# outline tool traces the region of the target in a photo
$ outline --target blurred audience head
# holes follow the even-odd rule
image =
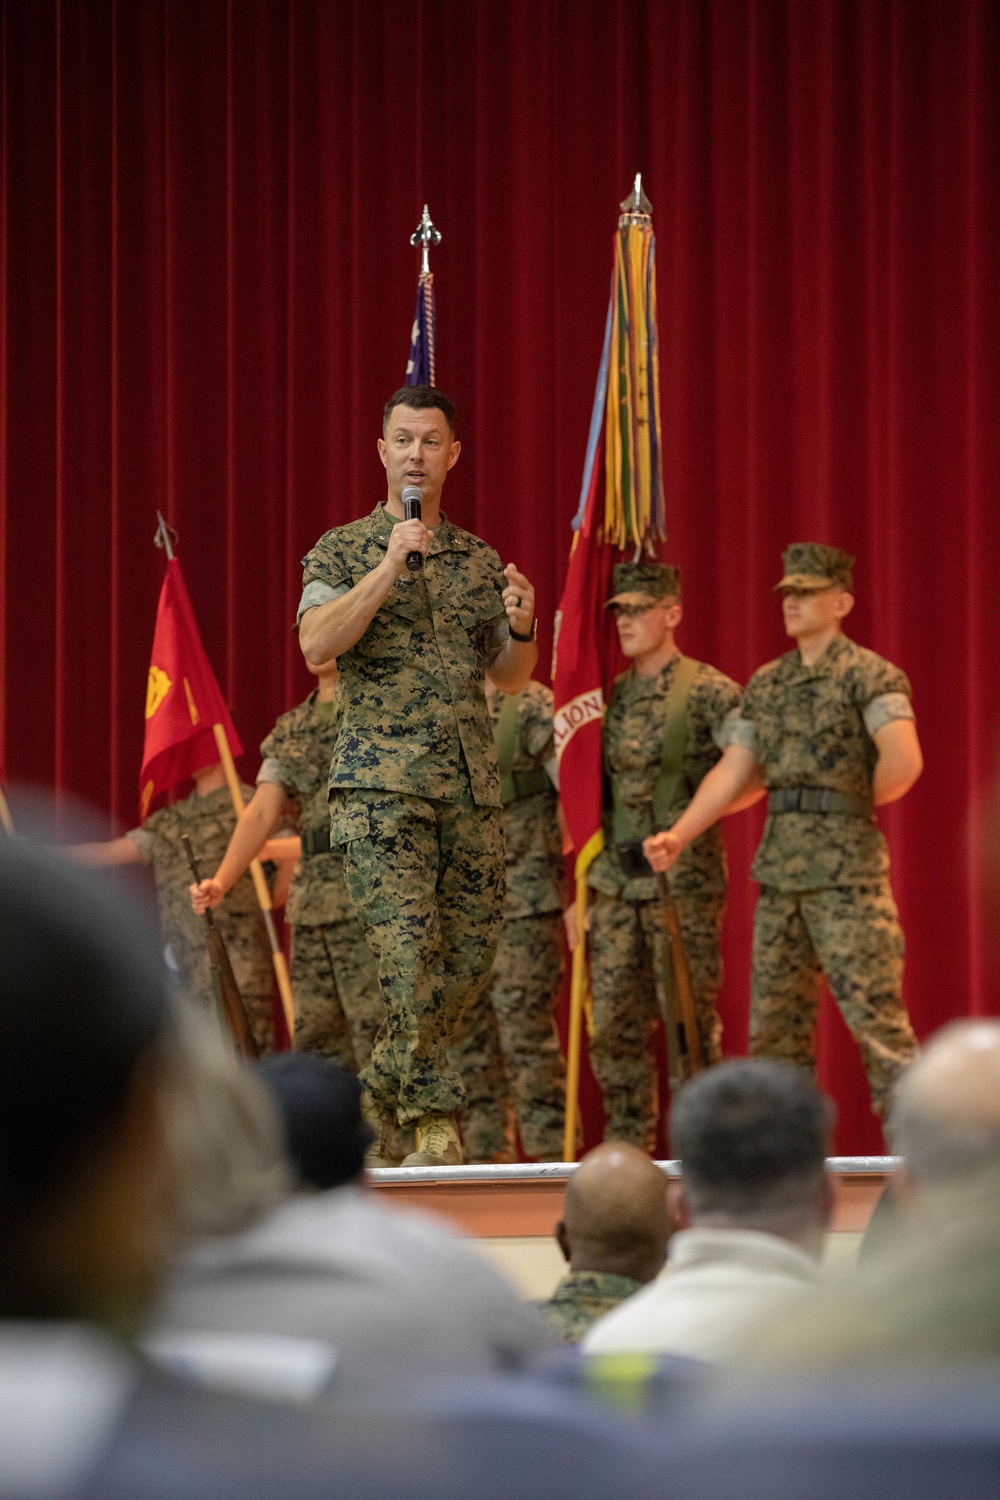
[[[954,1022],[940,1030],[899,1081],[890,1114],[890,1134],[894,1149],[904,1160],[905,1192],[925,1198],[945,1192],[967,1191],[970,1179],[1000,1176],[1000,1021],[983,1019]]]
[[[375,1135],[363,1118],[361,1106],[362,1090],[356,1077],[328,1059],[309,1053],[288,1052],[264,1059],[256,1067],[257,1076],[269,1094],[280,1119],[286,1152],[302,1188],[324,1191],[362,1180],[365,1154]]]
[[[4,1316],[87,1319],[128,1332],[135,1327],[156,1288],[173,1241],[176,1178],[165,1124],[176,1065],[165,975],[156,931],[143,912],[91,875],[13,840],[0,839],[0,1311]]]
[[[723,1063],[695,1077],[681,1089],[671,1110],[671,1142],[682,1167],[684,1208],[693,1227],[755,1230],[788,1239],[819,1258],[830,1217],[833,1197],[825,1169],[825,1157],[834,1111],[807,1071],[781,1063],[750,1059]]]
[[[178,1005],[179,1078],[168,1120],[170,1138],[179,1166],[179,1229],[186,1240],[195,1241],[238,1233],[260,1220],[290,1192],[294,1177],[286,1159],[280,1122],[269,1094],[252,1069],[238,1057],[215,1017],[205,1012],[196,1002],[184,1001]]]
[[[643,1283],[653,1280],[663,1266],[672,1226],[667,1200],[667,1179],[661,1170],[641,1151],[629,1144],[608,1142],[586,1154],[567,1184],[563,1218],[556,1227],[556,1239],[573,1272],[612,1273]]]

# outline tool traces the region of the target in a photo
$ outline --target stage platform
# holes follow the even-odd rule
[[[454,1221],[465,1235],[473,1238],[548,1237],[561,1214],[565,1183],[575,1168],[574,1164],[514,1165],[379,1169],[368,1174],[373,1186],[392,1202],[439,1213]],[[887,1178],[899,1164],[896,1157],[829,1157],[827,1165],[835,1186],[836,1199],[832,1233],[862,1234]],[[659,1162],[668,1178],[680,1175],[677,1161]]]
[[[373,1170],[368,1174],[374,1188],[392,1204],[430,1211],[447,1218],[527,1298],[548,1298],[566,1268],[552,1234],[562,1211],[564,1188],[575,1164],[560,1164],[468,1166],[439,1169],[418,1168]],[[829,1157],[827,1165],[835,1186],[835,1212],[825,1251],[828,1265],[851,1262],[886,1180],[899,1165],[896,1157]],[[678,1176],[678,1164],[672,1160],[659,1163],[668,1178]]]

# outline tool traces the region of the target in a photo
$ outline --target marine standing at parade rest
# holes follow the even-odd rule
[[[63,851],[80,862],[93,866],[140,864],[153,866],[161,925],[168,965],[175,973],[184,991],[213,1012],[215,1004],[203,921],[193,912],[188,893],[191,869],[181,836],[188,835],[200,868],[215,868],[223,857],[237,821],[221,763],[217,762],[194,772],[195,789],[189,796],[151,813],[142,825],[111,841],[69,846]],[[274,1048],[273,971],[268,939],[251,878],[248,873],[235,883],[217,914],[217,924],[223,938],[255,1042],[262,1056]],[[245,800],[253,794],[250,787],[240,784]],[[264,849],[261,856],[267,859],[272,851]]]
[[[281,716],[261,745],[262,762],[255,790],[237,824],[224,855],[212,877],[190,887],[191,904],[196,912],[217,908],[280,823],[288,820],[299,829],[300,838],[286,841],[300,847],[284,911],[290,934],[290,971],[296,1011],[295,1047],[331,1058],[355,1073],[367,1064],[384,1012],[373,955],[355,918],[344,880],[342,855],[330,847],[327,779],[336,731],[338,669],[334,660],[312,668],[319,685],[301,704]],[[282,838],[271,843],[277,852],[287,842]]]
[[[565,1065],[561,1056],[554,1012],[564,969],[562,911],[566,904],[561,832],[559,826],[552,690],[533,680],[516,697],[503,694],[487,677],[487,702],[496,740],[501,782],[506,873],[506,899],[504,923],[489,983],[470,1006],[461,1021],[452,1054],[468,1096],[461,1120],[464,1153],[467,1161],[506,1162],[517,1160],[515,1131],[518,1124],[525,1154],[539,1160],[561,1160],[565,1105]]]
[[[731,742],[742,696],[738,685],[713,666],[681,656],[674,637],[682,616],[680,569],[658,562],[616,565],[613,594],[606,607],[615,613],[620,646],[633,665],[615,681],[603,726],[602,745],[605,779],[604,846],[588,872],[593,1018],[589,1059],[604,1096],[605,1137],[653,1151],[658,1113],[656,1068],[651,1043],[672,976],[666,972],[660,901],[655,878],[641,857],[641,843],[655,827],[671,825],[688,805],[697,786]],[[708,1063],[720,1061],[721,1022],[715,1004],[722,978],[720,947],[727,879],[725,848],[719,828],[710,828],[687,850],[670,875],[670,887],[684,939],[703,1054]]]
[[[760,883],[754,930],[750,1026],[750,1053],[814,1068],[814,1038],[821,973],[860,1049],[875,1113],[884,1114],[896,1076],[915,1056],[916,1044],[902,996],[904,940],[890,886],[888,849],[872,810],[902,797],[920,775],[922,764],[908,680],[900,669],[846,637],[841,626],[854,604],[853,557],[832,546],[796,543],[783,552],[784,574],[779,583],[785,627],[796,648],[756,672],[747,687],[736,738],[675,827],[646,841],[646,853],[656,868],[665,868],[758,777],[768,789],[768,817],[751,872]]]
[[[484,692],[486,669],[503,692],[520,692],[536,663],[533,587],[511,563],[505,567],[487,544],[451,523],[440,511],[441,488],[459,456],[452,401],[436,387],[414,386],[398,390],[386,404],[378,449],[387,477],[387,497],[369,515],[325,534],[304,560],[303,592],[298,615],[302,651],[311,663],[337,657],[341,673],[338,729],[330,770],[331,841],[343,850],[346,881],[357,915],[377,961],[386,1016],[363,1074],[379,1159],[388,1163],[395,1126],[418,1131],[418,1148],[403,1164],[438,1166],[462,1162],[456,1115],[465,1100],[462,1084],[447,1054],[458,1020],[489,975],[503,920],[504,872],[500,778]],[[423,517],[407,519],[402,493],[419,490]]]

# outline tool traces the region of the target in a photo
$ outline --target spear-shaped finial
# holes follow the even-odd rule
[[[627,227],[629,223],[638,223],[649,220],[653,211],[652,206],[642,188],[641,173],[636,173],[633,189],[627,198],[620,203],[622,214],[619,221],[619,228]]]
[[[430,217],[428,205],[424,204],[421,219],[417,228],[410,237],[409,243],[413,246],[422,246],[421,276],[426,276],[430,273],[429,260],[429,249],[431,245],[437,246],[441,243],[442,237],[441,233],[434,225]]]
[[[174,546],[178,540],[178,535],[175,529],[169,526],[161,512],[157,509],[158,527],[153,539],[155,545],[165,551],[168,561],[173,560],[174,554]]]

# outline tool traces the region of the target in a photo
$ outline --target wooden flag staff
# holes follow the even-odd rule
[[[285,956],[278,939],[273,919],[271,898],[260,860],[254,857],[249,868],[270,944],[272,960],[290,1042],[294,1040],[295,1024],[295,1008]],[[245,806],[233,758],[224,727],[216,722],[213,731],[237,820],[244,810]]]
[[[272,961],[290,1042],[294,1039],[295,1019],[295,1008],[285,956],[278,939],[273,919],[271,897],[260,861],[254,858],[249,867],[271,950]],[[245,806],[229,742],[223,724],[214,723],[213,732],[237,821]],[[174,558],[173,541],[177,539],[161,513],[157,511],[158,525],[155,543],[165,551],[168,561]]]

